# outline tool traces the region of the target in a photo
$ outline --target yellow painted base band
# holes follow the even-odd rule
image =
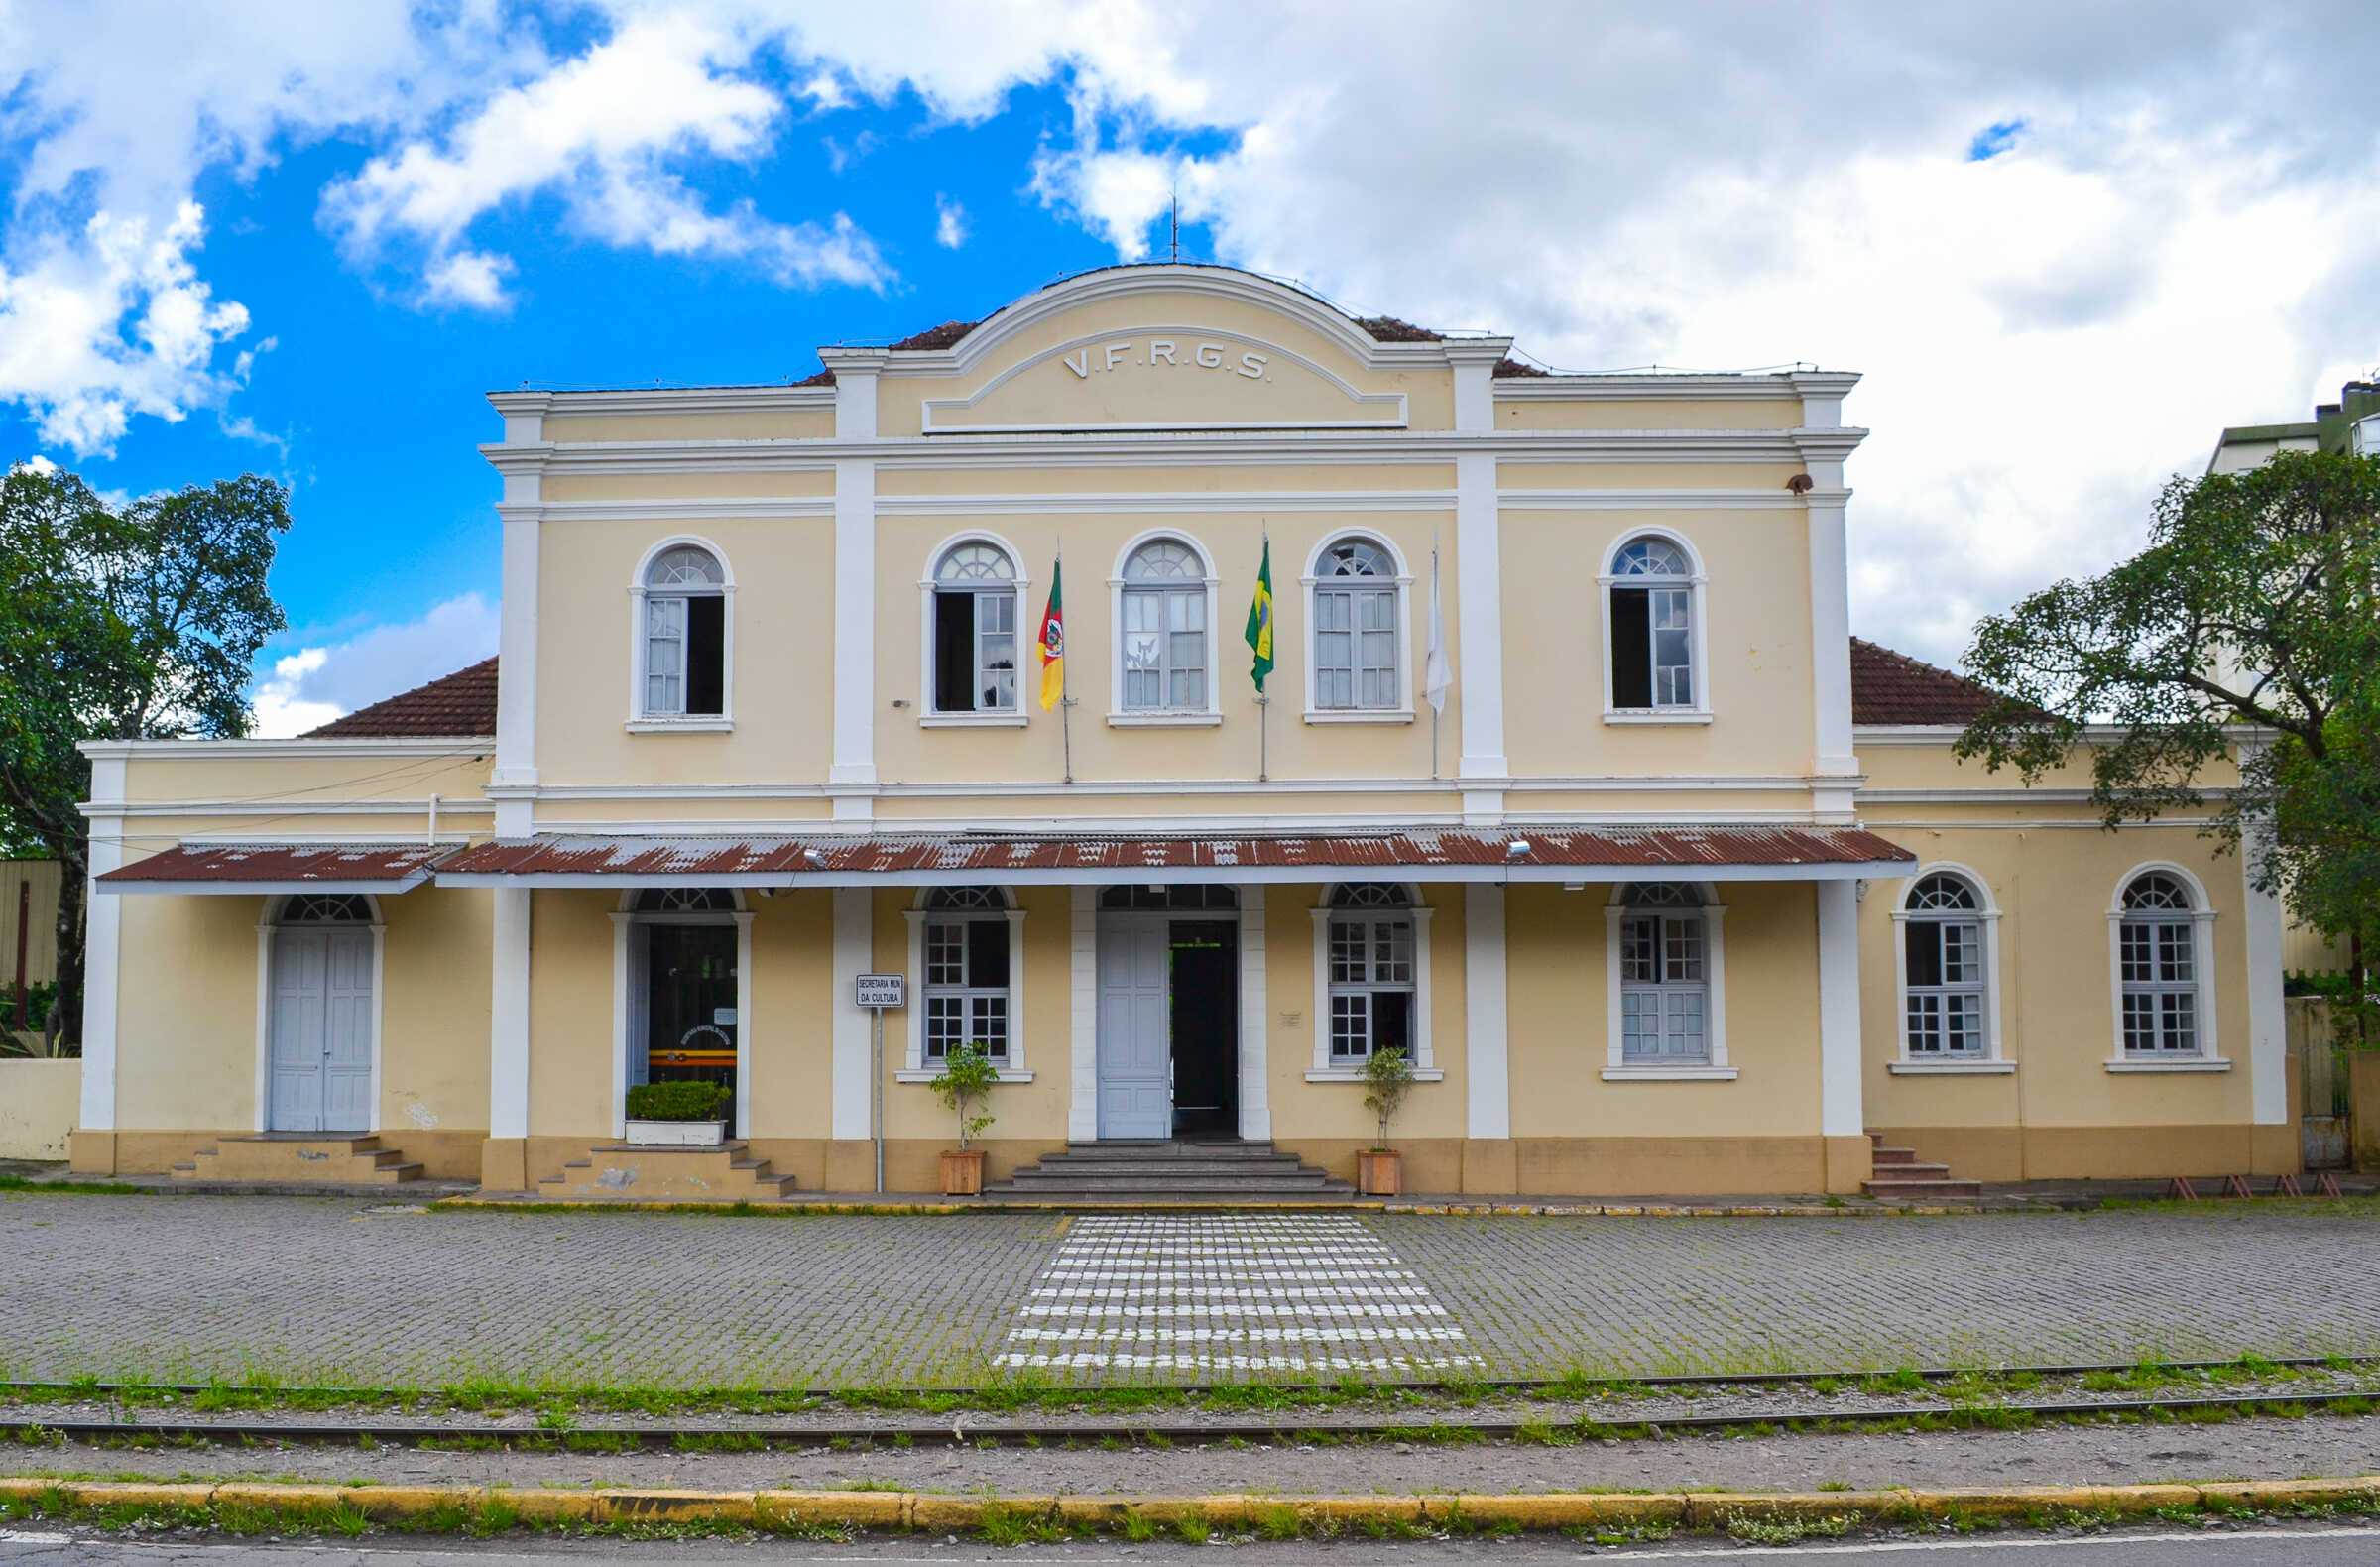
[[[1301,1526],[1366,1523],[1509,1524],[1532,1530],[1632,1523],[1720,1529],[1736,1520],[1838,1519],[1882,1525],[1954,1518],[2054,1519],[2064,1512],[2139,1516],[2178,1507],[2264,1509],[2320,1507],[2380,1507],[2380,1475],[2345,1479],[1784,1493],[1597,1493],[1329,1496],[1008,1496],[772,1490],[718,1492],[670,1489],[553,1491],[483,1487],[124,1482],[0,1478],[0,1499],[72,1509],[114,1507],[240,1507],[285,1511],[296,1526],[344,1507],[376,1521],[418,1523],[447,1509],[460,1527],[506,1513],[521,1523],[604,1525],[628,1522],[705,1522],[773,1529],[805,1526],[951,1531],[980,1528],[993,1518],[1048,1518],[1081,1528],[1118,1528],[1128,1516],[1166,1527],[1201,1519],[1215,1528],[1269,1527],[1290,1513]]]

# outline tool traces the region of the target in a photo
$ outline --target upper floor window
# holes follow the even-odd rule
[[[1319,551],[1308,579],[1312,644],[1311,708],[1319,712],[1402,712],[1407,702],[1403,665],[1408,583],[1387,546],[1373,538],[1350,535],[1332,540]]]
[[[1985,901],[1974,884],[1963,875],[1937,871],[1919,879],[1909,888],[1901,910],[1905,1053],[1911,1061],[1984,1059],[1991,1053],[1988,1027],[1990,973],[1987,948]]]
[[[1202,712],[1209,706],[1208,593],[1203,559],[1193,547],[1175,539],[1158,539],[1139,545],[1125,562],[1121,623],[1124,710]]]
[[[728,580],[722,561],[713,551],[697,543],[677,543],[661,549],[649,560],[639,583],[642,663],[639,716],[654,719],[720,717],[727,713],[728,658]]]
[[[1700,619],[1703,580],[1682,543],[1659,535],[1630,538],[1612,556],[1604,581],[1606,604],[1607,707],[1615,713],[1690,714],[1708,710],[1700,672],[1702,634]]]
[[[2115,922],[2119,1001],[2118,1028],[2121,1058],[2154,1060],[2212,1055],[2212,1018],[2205,993],[2206,959],[2200,928],[2211,917],[2184,878],[2166,870],[2149,870],[2133,876],[2122,888]]]
[[[1013,558],[1007,549],[989,541],[969,540],[949,546],[936,560],[929,587],[931,614],[931,711],[942,714],[1018,713],[1018,664],[1021,586]]]

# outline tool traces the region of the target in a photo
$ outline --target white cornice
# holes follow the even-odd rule
[[[832,517],[835,507],[834,496],[825,496],[501,502],[495,506],[500,517],[541,521],[678,521],[712,519],[770,519],[803,517]]]
[[[1721,400],[1797,401],[1802,393],[1786,375],[1667,374],[1652,373],[1500,378],[1493,382],[1493,396],[1499,401],[1585,401]]]
[[[1359,491],[1231,491],[1172,494],[1134,494],[1080,492],[1052,494],[878,495],[875,512],[880,516],[1105,514],[1295,513],[1308,512],[1453,512],[1456,502],[1452,490]]]
[[[90,759],[139,758],[170,756],[216,756],[246,760],[335,757],[358,760],[410,758],[459,758],[491,755],[496,741],[492,736],[455,738],[394,738],[390,737],[254,739],[183,739],[137,741],[99,740],[81,742],[77,749]]]
[[[552,418],[656,415],[747,414],[778,412],[833,412],[836,390],[831,386],[780,385],[500,392],[488,394],[488,402],[507,417],[539,416]]]
[[[1486,432],[1319,430],[1024,433],[993,435],[952,434],[865,439],[488,443],[481,454],[507,477],[673,472],[816,471],[838,461],[871,460],[883,468],[1006,468],[1053,465],[1268,465],[1315,462],[1448,462],[1462,456],[1486,455],[1504,460],[1558,462],[1726,462],[1840,461],[1864,438],[1864,428],[1748,430],[1558,430]]]
[[[1665,510],[1803,510],[1810,499],[1847,499],[1849,490],[1801,496],[1785,491],[1734,489],[1705,490],[1499,490],[1496,505],[1505,510],[1660,511]]]

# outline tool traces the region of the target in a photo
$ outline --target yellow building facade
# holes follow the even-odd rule
[[[798,387],[497,393],[504,542],[501,658],[291,741],[93,744],[91,970],[77,1168],[237,1175],[302,1146],[318,1179],[418,1170],[505,1190],[643,1196],[871,1190],[881,1135],[887,1188],[928,1190],[954,1131],[928,1083],[954,1044],[986,1044],[1002,1070],[986,1146],[996,1182],[1069,1147],[1269,1145],[1341,1179],[1374,1139],[1360,1070],[1372,1052],[1402,1048],[1420,1077],[1392,1132],[1410,1192],[1581,1194],[1858,1191],[1880,1135],[1964,1180],[2295,1170],[2282,1034],[2280,910],[2183,820],[2101,832],[2082,773],[2029,789],[1955,761],[1951,742],[1983,693],[1847,633],[1845,374],[1547,376],[1509,358],[1510,341],[1353,318],[1296,289],[1225,268],[1164,265],[1099,270],[899,344],[822,350],[827,372]],[[628,1090],[680,1075],[723,1083],[735,1156],[698,1178],[633,1138]],[[1062,572],[1064,701],[1042,704],[1043,615]],[[1268,558],[1272,664],[1260,701],[1244,628]],[[860,976],[903,979],[878,1054]]]

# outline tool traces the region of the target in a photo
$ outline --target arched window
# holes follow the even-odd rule
[[[951,544],[936,558],[929,585],[931,616],[930,711],[937,714],[1019,713],[1017,678],[1021,588],[1016,563],[1006,547],[977,538]]]
[[[1638,884],[1626,889],[1619,928],[1621,995],[1621,1060],[1624,1065],[1704,1064],[1711,1060],[1709,1017],[1710,979],[1707,952],[1707,924],[1700,898],[1692,889],[1676,884]]]
[[[1607,706],[1612,713],[1699,714],[1707,708],[1699,667],[1703,629],[1699,626],[1702,579],[1680,544],[1654,534],[1630,539],[1614,553],[1604,581],[1606,600]]]
[[[1117,911],[1192,911],[1206,909],[1230,910],[1239,906],[1236,889],[1226,884],[1176,884],[1154,885],[1132,884],[1110,887],[1101,894],[1100,908]]]
[[[1328,901],[1328,1016],[1329,1063],[1343,1067],[1359,1066],[1379,1050],[1403,1049],[1409,1062],[1419,1064],[1415,1034],[1418,962],[1411,900],[1406,889],[1392,884],[1347,884],[1334,889]]]
[[[1312,643],[1311,708],[1318,713],[1402,713],[1408,700],[1403,666],[1408,584],[1387,545],[1368,536],[1350,535],[1331,540],[1318,551],[1307,579]]]
[[[367,900],[359,895],[293,895],[286,901],[279,914],[279,923],[286,925],[314,924],[369,924],[373,922],[373,911]]]
[[[1988,1025],[1991,983],[1986,934],[1985,901],[1972,881],[1955,872],[1934,872],[1918,879],[1908,890],[1901,912],[1906,1058],[1917,1062],[1987,1058],[1992,1054]]]
[[[1158,537],[1139,543],[1124,560],[1118,585],[1119,706],[1127,714],[1205,714],[1213,711],[1209,633],[1213,585],[1202,552],[1180,538]]]
[[[649,888],[638,894],[633,910],[642,913],[681,913],[734,912],[737,908],[736,895],[731,891],[723,889],[680,888]]]
[[[661,549],[648,561],[640,582],[642,632],[640,716],[651,719],[719,718],[727,714],[727,574],[713,551],[694,543],[677,543]]]
[[[2207,944],[2202,929],[2212,917],[2185,878],[2168,870],[2154,869],[2135,874],[2122,886],[2116,917],[2116,963],[2118,980],[2120,1060],[2153,1061],[2213,1055],[2213,1019],[2206,994]]]
[[[915,1032],[917,1069],[933,1070],[958,1046],[973,1042],[1003,1067],[1012,1065],[1015,1009],[1014,984],[1020,964],[1020,925],[1007,896],[1000,889],[978,886],[934,888],[925,894],[913,921],[918,933],[915,955],[922,969],[921,1028]]]

